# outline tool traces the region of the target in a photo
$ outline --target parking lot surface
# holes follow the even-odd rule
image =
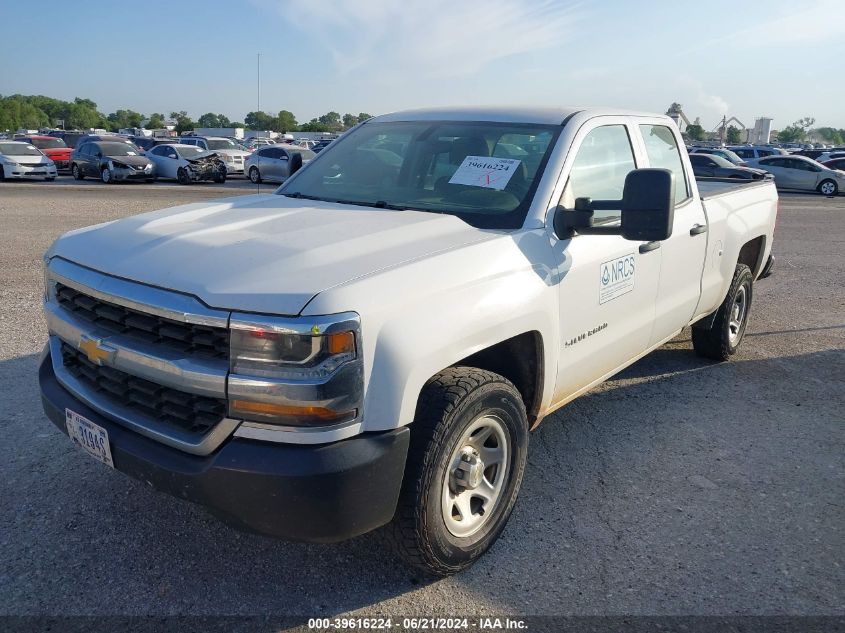
[[[845,603],[843,570],[845,389],[845,199],[791,194],[782,197],[776,236],[775,276],[756,284],[749,331],[739,354],[730,363],[712,363],[693,355],[688,332],[552,416],[532,435],[527,473],[515,512],[502,538],[477,565],[456,577],[432,582],[403,567],[386,548],[378,534],[331,546],[280,542],[231,530],[193,506],[156,492],[95,462],[77,449],[42,414],[36,380],[37,357],[47,337],[41,311],[41,256],[53,239],[67,230],[176,204],[255,192],[255,186],[239,179],[220,185],[106,185],[60,179],[54,183],[0,183],[0,383],[3,438],[0,465],[0,614],[83,614],[330,615],[342,613],[413,615],[532,614],[802,614],[841,614]]]

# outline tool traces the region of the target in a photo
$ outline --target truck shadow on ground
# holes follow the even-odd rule
[[[307,618],[371,607],[373,612],[420,613],[420,592],[427,608],[454,615],[484,604],[493,613],[694,612],[707,608],[766,610],[765,599],[783,610],[796,600],[810,600],[819,610],[825,606],[824,582],[816,577],[813,599],[795,591],[803,576],[794,568],[790,593],[779,587],[780,566],[789,566],[791,547],[803,547],[804,575],[823,563],[824,548],[800,543],[810,535],[788,535],[796,525],[835,537],[838,513],[821,510],[835,494],[839,450],[823,442],[840,432],[845,354],[840,350],[718,364],[705,361],[674,344],[653,353],[550,418],[534,433],[520,501],[501,540],[476,566],[454,578],[434,583],[397,562],[377,533],[336,545],[294,544],[241,533],[219,523],[197,507],[156,492],[89,459],[69,443],[39,410],[35,355],[0,362],[0,380],[8,387],[11,376],[26,377],[20,389],[8,389],[2,420],[9,437],[26,437],[0,467],[0,524],[4,539],[0,601],[29,613],[295,615]],[[749,582],[767,598],[749,596]],[[814,380],[819,373],[839,379]]]

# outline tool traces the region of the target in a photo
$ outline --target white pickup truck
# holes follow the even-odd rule
[[[694,350],[706,358],[725,360],[737,350],[747,325],[754,281],[769,274],[778,198],[772,181],[696,183],[679,131],[666,116],[599,109],[473,109],[412,110],[373,118],[340,138],[273,193],[186,205],[74,231],[58,239],[45,256],[45,304],[50,339],[40,368],[41,397],[48,417],[94,458],[178,497],[197,502],[233,525],[261,533],[295,540],[338,541],[384,526],[406,560],[433,574],[454,574],[481,556],[501,533],[514,506],[528,457],[529,433],[549,414],[691,326]]]

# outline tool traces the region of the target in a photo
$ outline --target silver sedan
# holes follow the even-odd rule
[[[282,183],[291,175],[292,155],[300,154],[304,165],[316,156],[315,152],[293,145],[277,144],[272,146],[262,147],[254,151],[247,159],[244,166],[245,172],[253,183],[259,183],[263,181]]]
[[[779,155],[747,160],[748,166],[765,170],[771,173],[774,177],[776,186],[783,189],[793,189],[811,191],[817,191],[824,195],[832,196],[845,189],[845,172],[831,169],[807,157],[793,155],[787,156]]]

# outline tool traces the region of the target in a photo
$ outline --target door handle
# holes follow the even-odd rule
[[[660,248],[660,241],[652,241],[639,245],[639,253],[642,254],[647,253],[656,249]]]
[[[708,228],[706,224],[695,224],[690,230],[690,235],[693,236],[701,234],[707,232]]]

